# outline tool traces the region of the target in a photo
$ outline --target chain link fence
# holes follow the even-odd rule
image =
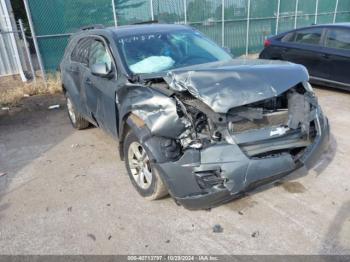
[[[32,29],[42,61],[43,69],[48,70],[56,70],[64,52],[69,36],[83,26],[91,24],[102,24],[106,26],[118,26],[153,20],[166,23],[186,24],[198,29],[223,46],[231,49],[232,53],[236,56],[244,54],[260,52],[264,39],[271,35],[295,28],[314,24],[344,22],[350,21],[350,0],[73,0],[24,0],[27,6],[27,12],[32,21]]]

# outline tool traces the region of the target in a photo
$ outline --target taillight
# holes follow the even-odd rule
[[[267,39],[264,41],[264,47],[267,47],[271,45],[271,41]]]

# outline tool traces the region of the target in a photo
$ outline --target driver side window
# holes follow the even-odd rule
[[[89,63],[90,67],[95,64],[106,64],[108,71],[111,71],[112,67],[112,59],[106,48],[103,43],[103,42],[96,40],[94,40],[91,46],[90,52],[90,56]]]

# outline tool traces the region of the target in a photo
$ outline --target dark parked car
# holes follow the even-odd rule
[[[350,77],[349,73],[350,63],[350,23],[342,24],[320,25],[302,28],[277,35],[265,41],[265,49],[260,53],[260,58],[265,59],[284,60],[303,65],[308,69],[310,76],[310,82],[314,84],[320,84],[343,89],[350,90]]]
[[[233,60],[227,52],[194,29],[181,25],[136,25],[114,28],[82,30],[71,38],[60,67],[70,120],[75,128],[82,129],[92,124],[102,128],[119,141],[119,153],[125,164],[132,183],[140,194],[147,199],[158,199],[170,193],[177,203],[191,209],[211,207],[227,201],[260,184],[275,180],[291,172],[304,164],[313,165],[327,145],[329,138],[329,128],[327,119],[322,112],[308,79],[308,74],[304,66],[278,61],[250,60]]]

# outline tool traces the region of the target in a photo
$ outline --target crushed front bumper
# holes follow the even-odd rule
[[[171,195],[178,203],[189,209],[205,209],[213,207],[233,199],[239,196],[245,192],[265,183],[271,182],[284,176],[290,173],[303,165],[309,168],[313,166],[323,152],[327,149],[329,142],[330,130],[327,118],[319,111],[316,118],[316,125],[317,135],[313,143],[307,147],[303,154],[298,160],[294,160],[291,154],[285,153],[279,155],[262,158],[249,158],[244,154],[239,146],[235,144],[219,144],[211,146],[201,150],[190,149],[186,150],[181,158],[175,162],[157,163],[156,168],[161,174],[169,189]],[[203,174],[213,178],[219,177],[222,183],[212,184],[213,180],[202,181]]]

